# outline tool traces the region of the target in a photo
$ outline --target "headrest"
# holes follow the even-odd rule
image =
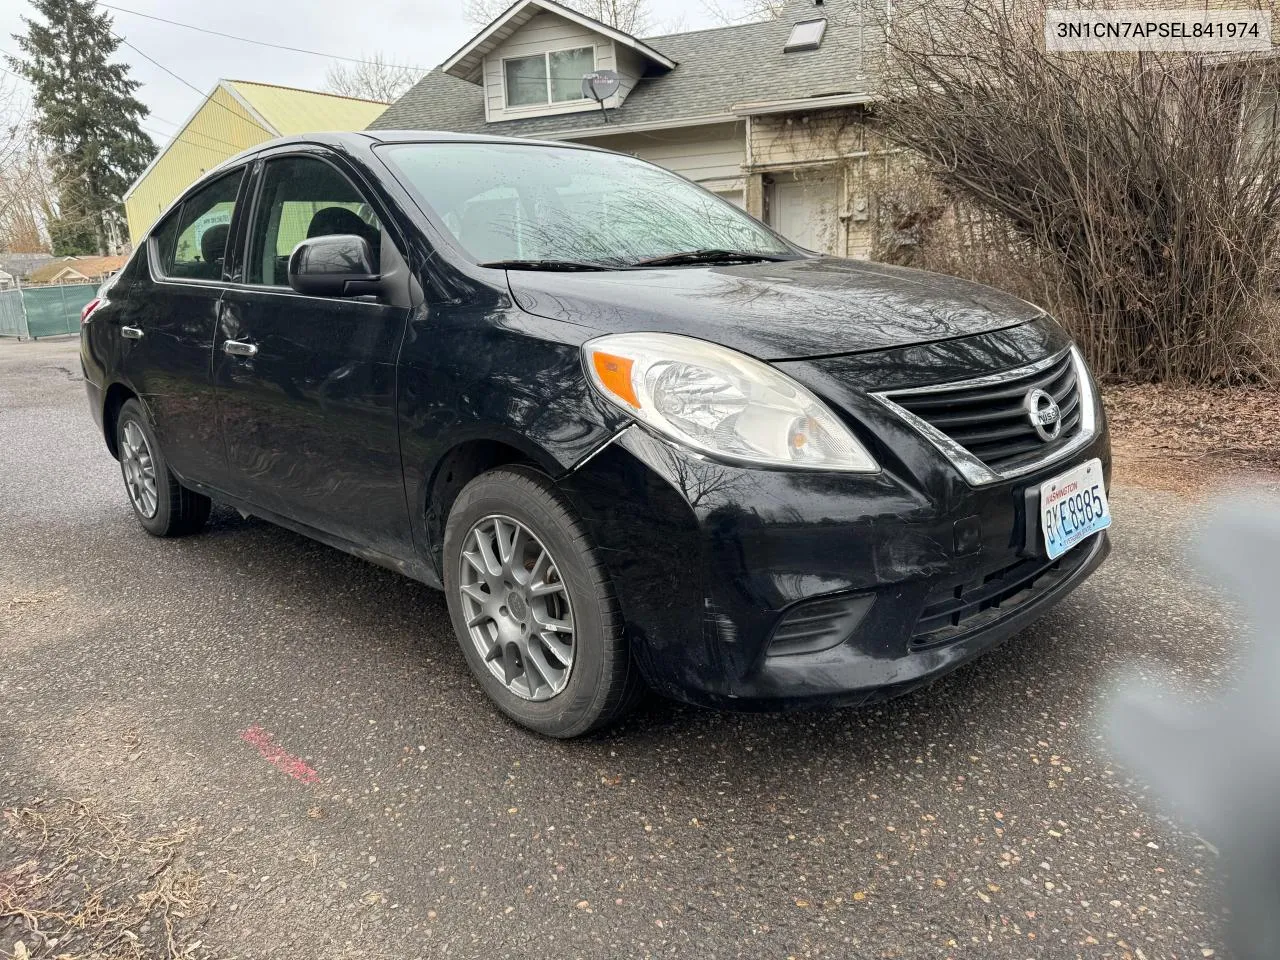
[[[348,208],[333,206],[320,209],[314,214],[308,227],[307,234],[308,239],[321,236],[348,234],[369,238],[370,228],[358,215]]]
[[[215,263],[222,260],[225,256],[227,243],[229,238],[229,224],[219,224],[208,228],[200,237],[201,256],[205,263]]]

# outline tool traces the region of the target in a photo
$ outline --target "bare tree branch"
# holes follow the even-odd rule
[[[713,21],[720,25],[731,26],[747,23],[762,22],[781,19],[787,5],[787,0],[738,0],[726,3],[721,0],[700,0],[702,8]]]
[[[883,116],[886,137],[921,154],[943,188],[1009,227],[1014,243],[1026,243],[1060,279],[1074,332],[1101,373],[1144,379],[1226,380],[1276,375],[1276,358],[1261,348],[1269,275],[1280,249],[1280,172],[1276,136],[1276,63],[1270,59],[1244,61],[1172,53],[1046,53],[1043,42],[1044,4],[974,0],[959,8],[927,2],[908,8],[900,2],[887,41],[891,81]]]
[[[629,34],[642,36],[652,31],[653,23],[647,0],[559,0],[565,5],[585,15]],[[476,27],[486,26],[500,15],[511,5],[510,0],[464,0],[464,17]]]
[[[421,77],[417,70],[391,63],[380,52],[369,55],[361,54],[360,59],[365,62],[348,64],[336,62],[326,71],[325,86],[327,91],[344,96],[390,103],[399,98]]]
[[[12,252],[35,252],[49,249],[48,225],[57,212],[55,200],[57,186],[46,149],[34,129],[34,112],[23,85],[12,83],[0,83],[0,129],[4,130],[0,144],[0,249]]]

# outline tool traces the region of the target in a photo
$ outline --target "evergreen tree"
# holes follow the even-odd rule
[[[155,154],[155,146],[138,124],[150,111],[132,95],[141,84],[128,78],[128,65],[108,62],[121,42],[112,34],[110,15],[96,12],[93,0],[33,0],[33,6],[44,22],[24,17],[26,33],[14,36],[25,57],[6,57],[10,67],[32,83],[37,132],[48,145],[57,184],[58,217],[49,227],[55,254],[82,253],[108,253],[122,234],[121,196]]]

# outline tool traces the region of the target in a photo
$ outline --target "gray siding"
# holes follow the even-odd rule
[[[642,66],[641,58],[626,47],[620,56],[613,41],[602,35],[554,14],[546,13],[532,18],[505,42],[486,57],[484,63],[484,94],[486,117],[489,122],[601,110],[599,105],[591,101],[507,108],[505,102],[503,59],[521,57],[580,47],[590,46],[595,48],[595,69],[608,69],[618,71],[621,80],[619,92],[605,101],[606,108],[617,108],[635,84]]]
[[[874,21],[865,4],[854,0],[825,0],[822,10],[828,21],[827,34],[819,50],[783,53],[793,20],[815,16],[812,4],[794,8],[783,19],[648,38],[644,41],[679,65],[667,72],[651,67],[617,108],[610,110],[612,124],[667,126],[682,120],[711,122],[727,118],[735,104],[830,95],[872,94],[879,86],[875,66],[881,43],[875,36]],[[503,114],[504,123],[486,123],[485,94],[480,87],[435,69],[370,126],[376,129],[435,129],[531,136],[575,130],[586,136],[609,136],[599,109],[553,114]],[[625,57],[618,55],[622,74],[630,68]],[[508,40],[524,39],[514,34]]]
[[[649,134],[644,133],[597,137],[579,141],[619,152],[628,153],[670,169],[692,180],[705,183],[713,181],[741,181],[745,156],[745,132],[740,122],[695,127],[670,129]]]

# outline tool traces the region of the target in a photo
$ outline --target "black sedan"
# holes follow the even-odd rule
[[[754,709],[861,702],[911,689],[1009,637],[1084,580],[1107,555],[1109,445],[1101,401],[1079,350],[1045,312],[1011,295],[952,278],[807,253],[695,184],[634,158],[579,146],[408,132],[311,136],[267,143],[229,161],[194,185],[161,217],[123,271],[84,312],[82,358],[89,400],[142,528],[160,537],[198,532],[215,499],[444,589],[461,648],[480,683],[501,709],[527,727],[559,738],[580,735],[620,717],[646,687],[700,705]]]

